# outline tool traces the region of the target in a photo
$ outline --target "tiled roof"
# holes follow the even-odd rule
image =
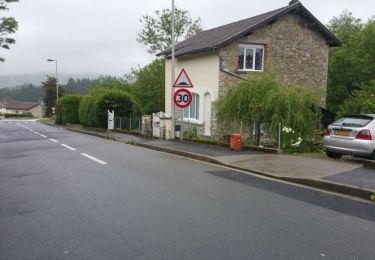
[[[36,102],[26,102],[16,101],[12,101],[3,106],[6,107],[8,109],[24,110],[28,110],[38,105],[40,105]]]
[[[310,21],[314,28],[321,33],[326,40],[328,45],[332,47],[341,46],[341,41],[322,24],[298,1],[295,1],[287,6],[259,15],[222,26],[201,32],[175,45],[175,55],[176,57],[194,53],[212,50],[226,45],[241,37],[245,36],[256,29],[278,18],[291,12],[298,14]],[[168,49],[156,55],[166,55],[170,56],[171,52],[171,48]]]

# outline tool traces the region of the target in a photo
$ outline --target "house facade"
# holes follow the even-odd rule
[[[196,128],[199,135],[212,136],[217,124],[213,102],[226,93],[227,89],[237,82],[246,79],[247,74],[262,73],[270,69],[288,86],[305,86],[312,89],[321,88],[326,89],[328,65],[328,55],[330,47],[339,47],[342,43],[323,25],[298,1],[291,1],[288,6],[260,15],[202,32],[176,45],[176,60],[175,67],[176,75],[183,68],[187,71],[194,85],[192,106],[183,110],[183,120],[186,125]],[[165,108],[166,114],[171,114],[172,101],[171,96],[172,92],[170,49],[159,54],[166,57]],[[321,104],[324,108],[326,98],[324,91],[321,97]],[[181,113],[177,110],[176,117],[179,122]],[[167,137],[170,133],[170,124],[167,128]]]
[[[25,114],[28,112],[32,114],[34,118],[41,118],[43,115],[42,110],[43,112],[43,109],[41,105],[37,102],[30,102],[12,101],[2,103],[0,112],[4,114],[21,114],[19,115]]]

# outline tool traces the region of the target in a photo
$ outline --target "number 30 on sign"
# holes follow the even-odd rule
[[[185,108],[189,106],[191,106],[190,105],[192,101],[192,95],[190,91],[186,89],[180,89],[176,91],[174,95],[174,102],[177,107],[181,108]]]

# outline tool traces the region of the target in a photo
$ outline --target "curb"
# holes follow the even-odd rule
[[[117,140],[113,137],[108,136],[105,134],[96,133],[82,130],[72,128],[64,127],[63,127],[64,129],[74,132],[76,132],[89,135],[106,139],[115,141]]]
[[[305,179],[289,177],[280,177],[267,173],[248,169],[229,164],[212,157],[204,155],[158,146],[135,142],[128,143],[126,142],[118,141],[119,142],[150,149],[163,152],[198,160],[223,166],[234,169],[269,178],[288,182],[298,184],[323,190],[361,198],[366,200],[370,200],[370,196],[375,192],[367,189],[362,189],[358,187],[326,181],[320,180]],[[106,139],[117,141],[114,137],[106,136],[102,134],[64,127],[64,129],[79,133],[86,134]],[[368,167],[375,167],[375,161],[368,161],[368,160],[363,163]]]
[[[375,160],[364,160],[363,162],[365,167],[367,168],[371,168],[375,169]]]
[[[187,152],[173,149],[145,144],[139,143],[134,143],[134,145],[155,150],[165,152],[172,154],[186,157],[215,164],[223,166],[230,168],[247,172],[261,176],[270,178],[311,187],[319,189],[338,193],[357,197],[368,200],[370,200],[370,197],[374,192],[370,190],[358,188],[358,187],[343,184],[339,184],[327,181],[307,179],[287,177],[279,177],[271,174],[248,169],[240,167],[220,161],[215,158],[209,156]]]

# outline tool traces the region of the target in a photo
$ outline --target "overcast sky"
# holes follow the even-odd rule
[[[144,46],[140,45],[136,40],[137,34],[141,29],[139,18],[143,15],[152,13],[158,9],[170,8],[171,0],[29,0],[21,0],[17,3],[10,4],[10,15],[14,16],[19,22],[19,29],[15,36],[17,43],[11,47],[10,51],[0,50],[0,55],[5,57],[7,61],[0,65],[0,75],[47,72],[54,72],[53,63],[46,63],[47,58],[57,58],[59,62],[59,71],[63,73],[84,73],[107,74],[121,76],[128,72],[133,67],[146,64],[152,60],[153,56],[147,53]],[[207,29],[249,17],[287,5],[289,1],[271,0],[254,1],[236,0],[211,0],[206,1],[198,0],[175,0],[177,6],[190,12],[193,17],[202,17],[203,28]],[[301,1],[322,23],[327,24],[332,17],[338,15],[345,9],[351,11],[355,16],[365,20],[375,14],[375,0],[303,0]]]

